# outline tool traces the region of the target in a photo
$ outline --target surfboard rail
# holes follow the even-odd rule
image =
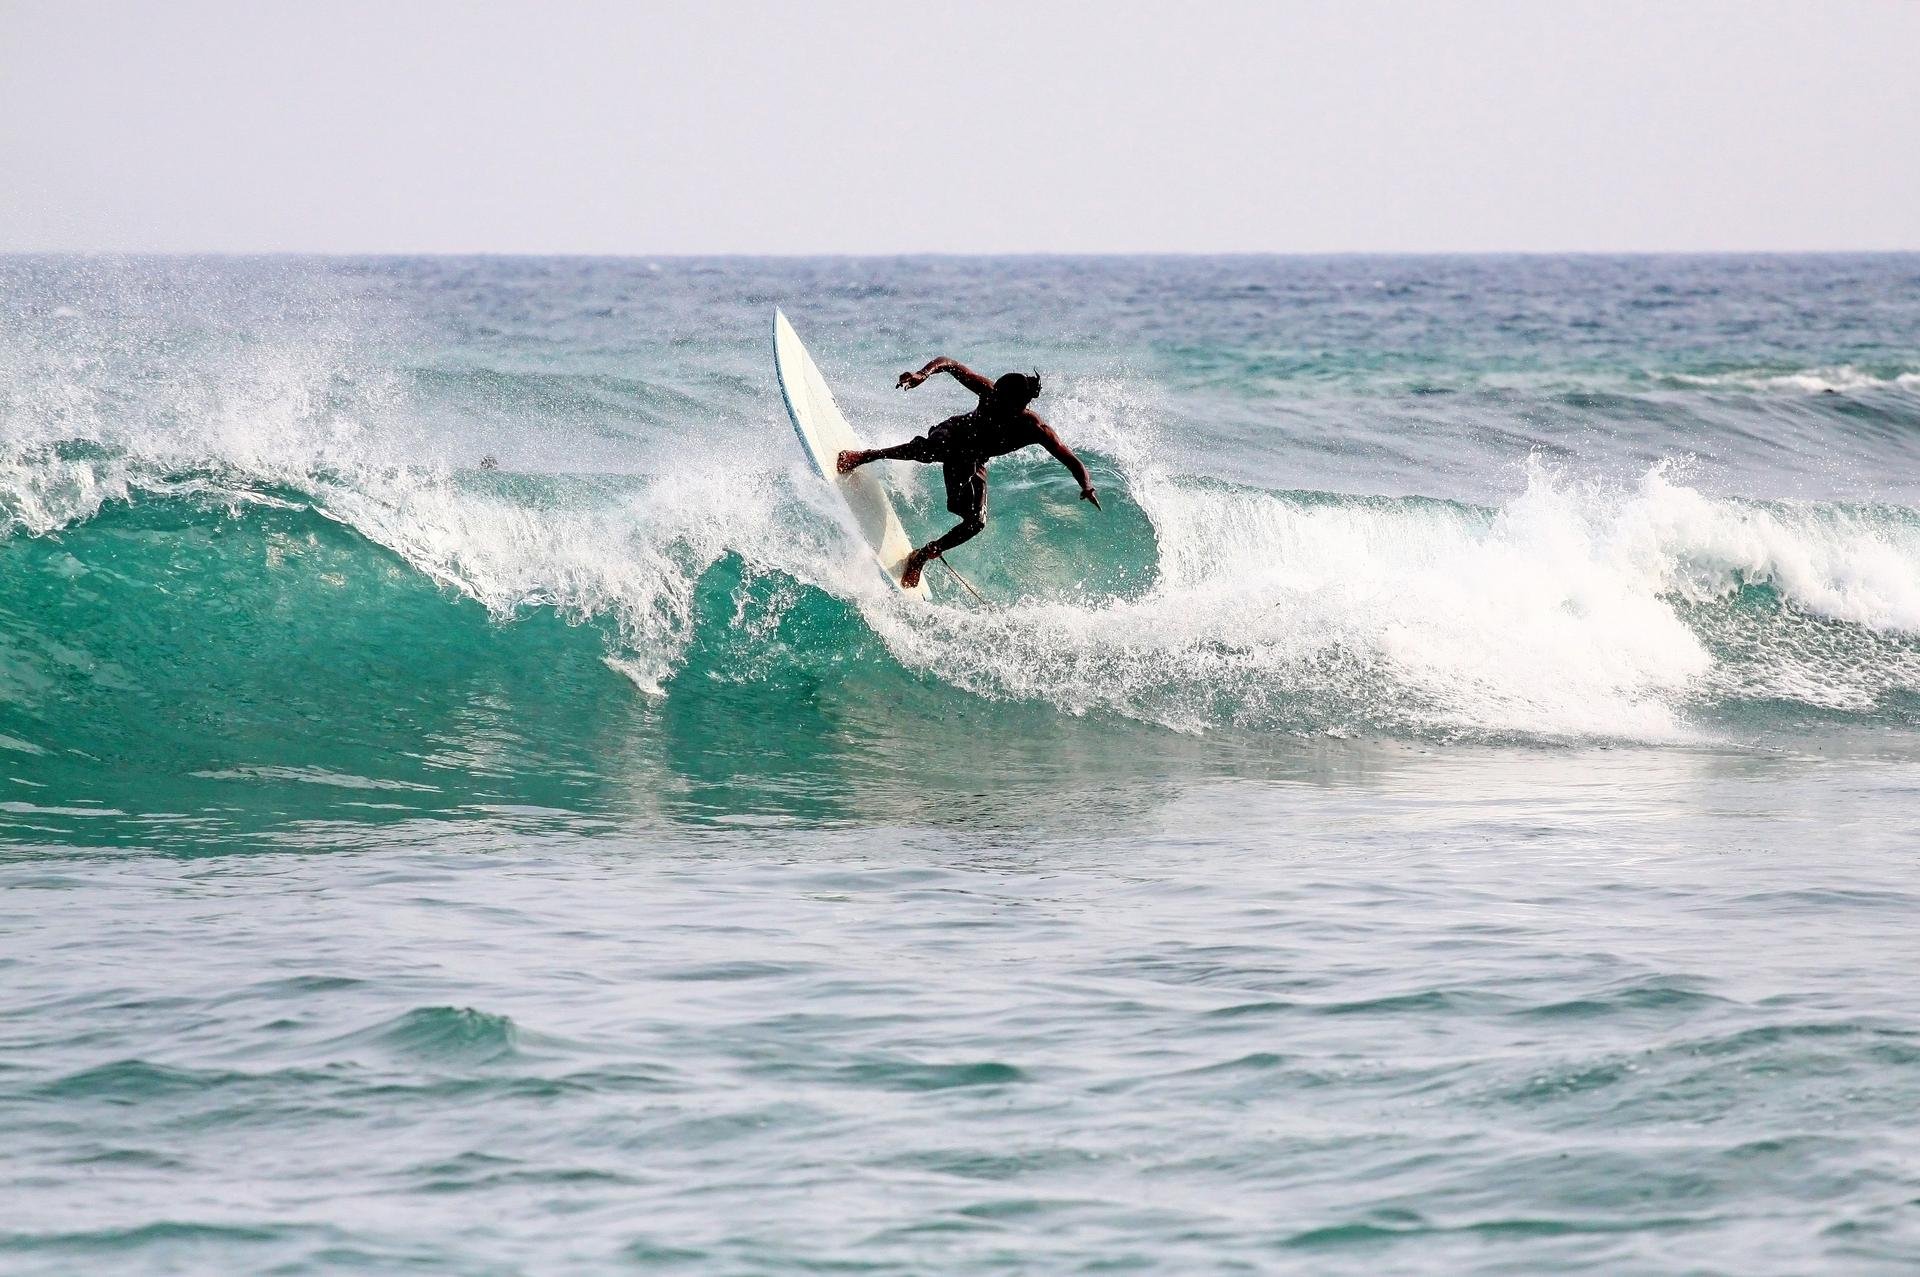
[[[845,476],[836,472],[837,453],[865,446],[844,417],[818,367],[784,313],[776,307],[773,318],[773,348],[776,376],[791,423],[815,472],[841,497],[885,578],[900,592],[924,600],[929,596],[924,580],[912,588],[902,585],[899,578],[913,547],[878,475],[864,470]]]

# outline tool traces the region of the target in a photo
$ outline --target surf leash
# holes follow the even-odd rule
[[[987,600],[944,558],[944,554],[936,554],[935,556],[947,569],[960,584],[983,606],[991,607]]]

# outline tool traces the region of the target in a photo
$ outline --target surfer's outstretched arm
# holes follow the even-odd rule
[[[944,372],[950,373],[959,383],[978,396],[985,397],[993,389],[993,383],[987,378],[955,360],[942,356],[929,361],[921,370],[901,373],[896,388],[905,389],[915,388],[937,373]]]
[[[1091,501],[1096,510],[1100,509],[1097,495],[1084,465],[1070,447],[1064,443],[1046,422],[1038,422],[1039,443],[1066,467],[1079,484],[1081,500]]]

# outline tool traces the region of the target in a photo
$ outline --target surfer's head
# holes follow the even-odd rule
[[[1032,373],[1006,373],[996,380],[993,387],[996,404],[1015,410],[1024,410],[1041,392],[1042,386],[1039,374],[1036,370]]]

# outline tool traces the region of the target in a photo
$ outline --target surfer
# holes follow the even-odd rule
[[[1039,374],[1007,373],[994,381],[943,355],[932,360],[919,370],[901,373],[896,386],[903,390],[913,389],[943,371],[980,398],[974,410],[943,420],[923,436],[889,448],[841,451],[837,458],[837,469],[842,475],[875,460],[903,460],[942,465],[949,510],[962,521],[944,535],[913,551],[906,560],[900,582],[906,588],[917,586],[926,563],[978,535],[985,527],[987,495],[987,461],[1037,443],[1063,464],[1080,485],[1080,498],[1100,509],[1096,492],[1080,459],[1029,406],[1042,390]]]

